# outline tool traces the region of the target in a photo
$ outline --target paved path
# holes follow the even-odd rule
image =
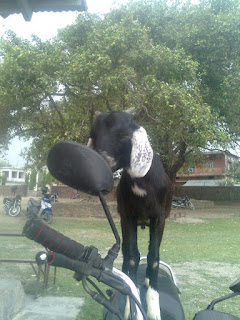
[[[62,297],[50,296],[40,297],[34,300],[32,297],[26,296],[25,307],[11,320],[40,320],[44,319],[51,320],[75,320],[82,306],[84,301],[82,298],[72,297]]]
[[[0,320],[71,320],[75,320],[80,310],[84,303],[84,298],[74,297],[42,296],[36,299],[32,296],[25,295],[21,282],[19,280],[9,279],[0,278]]]

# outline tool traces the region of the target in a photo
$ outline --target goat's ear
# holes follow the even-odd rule
[[[97,110],[96,112],[95,110],[95,117],[99,116],[101,113],[101,112]]]
[[[136,115],[136,108],[135,107],[131,107],[123,111],[133,116]]]
[[[131,140],[132,144],[132,148],[130,158],[130,168],[128,169],[127,170],[131,177],[134,178],[139,178],[145,176],[149,170],[151,166],[153,157],[153,151],[147,136],[147,134],[144,128],[142,127],[139,128],[133,132],[133,135]]]
[[[92,138],[89,138],[87,145],[87,147],[92,148],[93,148],[93,145]]]

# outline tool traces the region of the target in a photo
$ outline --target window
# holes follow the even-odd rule
[[[17,171],[12,171],[12,178],[17,178]]]
[[[227,169],[228,171],[232,170],[233,166],[232,162],[230,161],[228,161],[227,164]]]
[[[2,171],[3,175],[5,175],[8,179],[9,177],[9,171]]]
[[[208,168],[212,168],[216,167],[216,163],[213,161],[208,161],[205,163],[205,167]]]
[[[22,172],[20,171],[18,176],[20,180],[21,179],[24,179],[24,172]]]

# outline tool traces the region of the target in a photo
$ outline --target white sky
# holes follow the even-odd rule
[[[4,19],[0,16],[0,37],[4,34],[6,30],[12,30],[18,35],[24,38],[31,39],[31,35],[35,34],[43,40],[49,39],[53,37],[57,34],[57,30],[66,27],[74,22],[79,13],[80,12],[68,12],[54,13],[52,12],[34,13],[30,22],[25,21],[21,14],[17,14],[11,15]],[[9,161],[11,165],[16,167],[20,167],[24,166],[25,161],[21,156],[20,158],[20,153],[24,147],[26,147],[30,144],[16,138],[15,138],[9,146],[9,150],[4,158]],[[107,13],[115,3],[125,3],[129,0],[121,0],[117,1],[111,0],[87,0],[88,12],[93,13]]]

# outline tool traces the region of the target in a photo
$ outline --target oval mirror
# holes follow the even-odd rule
[[[100,191],[104,194],[109,193],[113,187],[113,175],[109,166],[103,158],[96,152],[88,147],[72,141],[61,141],[54,146],[49,152],[47,162],[48,168],[53,177],[65,184],[77,190],[79,190],[92,195],[98,195]]]

